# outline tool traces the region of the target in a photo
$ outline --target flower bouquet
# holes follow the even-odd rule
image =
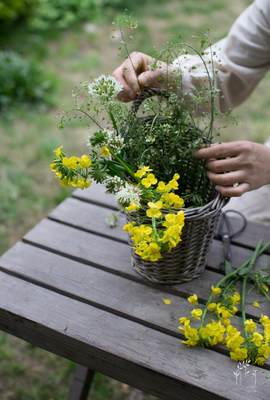
[[[195,278],[204,270],[207,253],[221,209],[226,202],[215,190],[207,177],[204,162],[194,157],[194,151],[201,146],[210,145],[213,140],[214,101],[215,89],[201,51],[196,51],[203,61],[208,72],[209,86],[205,94],[199,93],[193,98],[193,106],[183,97],[177,95],[169,85],[161,90],[156,88],[143,90],[131,106],[116,99],[123,87],[111,76],[103,75],[96,79],[83,85],[84,92],[78,92],[72,116],[81,115],[97,125],[98,129],[90,135],[88,142],[88,153],[81,156],[67,156],[62,147],[57,148],[51,168],[63,184],[82,189],[89,187],[92,181],[105,185],[107,191],[114,194],[122,211],[127,214],[127,224],[123,227],[129,236],[132,249],[132,262],[137,272],[152,281],[167,284],[185,281]],[[196,104],[201,103],[203,95],[209,97],[211,106],[209,111],[196,115]],[[70,117],[70,113],[63,117],[61,125]],[[179,74],[179,85],[182,78]],[[208,123],[203,126],[205,119]]]

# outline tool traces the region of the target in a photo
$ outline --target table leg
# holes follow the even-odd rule
[[[69,396],[68,399],[71,400],[87,400],[91,385],[94,377],[95,371],[91,370],[86,367],[79,365],[77,365],[75,370],[70,388],[69,392]]]

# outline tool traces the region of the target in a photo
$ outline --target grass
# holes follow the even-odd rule
[[[80,82],[103,73],[110,73],[121,61],[118,52],[117,43],[111,39],[112,28],[109,15],[95,22],[92,30],[88,34],[84,25],[62,33],[53,33],[42,37],[20,31],[15,32],[8,40],[0,39],[0,45],[9,48],[19,48],[22,53],[40,60],[46,69],[57,77],[57,90],[54,100],[55,108],[35,111],[25,107],[1,117],[0,135],[1,139],[0,156],[0,254],[10,246],[69,194],[69,190],[59,187],[49,172],[48,167],[54,148],[65,140],[67,150],[80,152],[88,135],[88,129],[72,126],[62,131],[57,128],[58,115],[61,110],[69,108],[72,100],[71,95],[73,87]],[[171,0],[158,2],[150,1],[141,3],[138,13],[141,27],[131,50],[135,49],[146,52],[151,52],[154,45],[158,47],[180,34],[188,41],[195,35],[208,28],[212,31],[213,40],[218,40],[224,36],[236,17],[250,2],[246,0],[209,0],[205,2],[194,0]],[[72,363],[29,345],[20,340],[1,333],[0,338],[0,400],[61,400],[66,398],[68,384],[73,367]],[[246,138],[262,142],[269,136],[267,120],[270,119],[270,94],[267,88],[270,82],[268,76],[246,103],[236,110],[240,122],[223,131],[222,140]],[[129,398],[129,391],[126,386],[97,374],[93,390],[93,400],[124,400]]]

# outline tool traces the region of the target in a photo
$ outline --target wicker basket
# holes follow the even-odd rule
[[[222,208],[227,201],[218,194],[215,198],[205,206],[191,209],[184,209],[185,215],[185,224],[182,235],[182,241],[173,249],[169,252],[165,253],[159,261],[155,262],[145,261],[132,250],[131,258],[134,269],[142,276],[148,280],[156,283],[169,284],[179,283],[191,280],[198,277],[204,271],[208,252]],[[127,219],[132,220],[130,213]]]
[[[226,204],[227,200],[215,191],[214,186],[210,184],[209,180],[202,176],[198,176],[197,187],[189,188],[192,190],[200,188],[202,183],[207,192],[205,200],[206,205],[202,207],[184,209],[185,217],[185,224],[182,234],[182,241],[173,249],[169,252],[162,254],[162,259],[156,262],[145,261],[132,250],[132,264],[135,270],[146,279],[153,282],[165,284],[173,284],[191,280],[199,276],[205,270],[206,261],[208,250],[216,228],[222,207]],[[136,117],[140,119],[144,123],[151,123],[152,117],[140,117],[136,115],[143,101],[148,97],[155,96],[168,97],[168,93],[159,89],[154,89],[150,88],[143,91],[133,103],[132,111]],[[192,165],[188,165],[186,179],[189,180],[189,174],[197,173],[196,162]],[[133,220],[139,222],[138,215],[133,213],[126,216],[129,221]],[[133,246],[131,240],[129,245]],[[181,179],[185,178],[181,174]]]

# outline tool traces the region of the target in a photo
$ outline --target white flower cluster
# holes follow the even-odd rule
[[[110,148],[116,151],[120,151],[124,146],[124,138],[119,134],[113,131],[107,130],[106,133],[107,134],[108,142],[107,143]]]
[[[96,79],[88,84],[88,91],[89,95],[96,98],[106,102],[113,100],[122,89],[123,89],[121,84],[112,76],[101,75]]]
[[[141,193],[140,189],[139,189],[133,185],[126,183],[124,187],[117,192],[115,196],[120,205],[125,206],[130,205],[128,204],[134,203],[139,206],[140,204],[140,199]]]
[[[125,185],[125,183],[120,177],[116,176],[112,177],[113,176],[107,176],[107,177],[103,182],[105,185],[108,192],[111,193],[115,194],[121,190]]]

